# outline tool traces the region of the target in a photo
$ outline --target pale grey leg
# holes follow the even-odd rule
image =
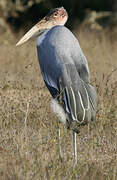
[[[73,130],[73,144],[74,156],[74,163],[76,166],[77,162],[77,147],[76,138],[76,134]]]
[[[62,158],[61,143],[61,139],[60,132],[60,128],[58,128],[58,147],[59,153],[59,157]]]
[[[60,132],[59,123],[57,121],[57,131],[58,135],[57,133],[58,137],[58,146],[59,158],[62,159],[62,155],[61,146],[61,136]]]

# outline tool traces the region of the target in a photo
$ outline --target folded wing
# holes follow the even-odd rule
[[[97,98],[95,90],[89,83],[87,83],[81,79],[77,70],[74,64],[64,64],[63,67],[62,75],[61,79],[61,83],[63,98],[63,102],[65,111],[69,114],[69,123],[72,124],[72,122],[76,122],[77,125],[86,124],[88,121],[96,119],[95,118],[97,102]]]

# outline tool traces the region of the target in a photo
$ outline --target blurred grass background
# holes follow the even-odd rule
[[[46,1],[30,1],[30,7],[26,6],[28,1],[22,1],[24,4],[19,1],[9,1],[12,2],[12,7],[7,11],[6,7],[6,17],[3,12],[0,18],[2,22],[0,32],[0,115],[0,180],[30,180],[45,179],[50,180],[54,179],[61,180],[73,180],[77,179],[84,180],[117,180],[117,59],[117,53],[116,49],[117,45],[117,29],[115,21],[113,21],[113,17],[116,17],[116,8],[113,8],[107,4],[100,9],[90,6],[92,1],[86,6],[84,1],[71,1],[64,1],[65,8],[68,8],[67,4],[74,7],[71,11],[69,8],[69,13],[73,12],[72,16],[67,25],[74,33],[78,39],[83,50],[87,58],[91,74],[91,82],[96,88],[99,100],[96,121],[82,128],[80,133],[77,137],[78,153],[78,164],[74,169],[73,162],[72,132],[67,130],[61,125],[61,140],[63,156],[62,162],[59,158],[57,146],[58,145],[56,123],[57,119],[51,111],[49,104],[51,97],[42,79],[37,57],[35,41],[26,44],[21,47],[15,47],[16,43],[28,28],[35,23],[30,17],[24,26],[23,20],[25,22],[24,13],[28,18],[30,8],[37,7],[41,8],[42,15],[35,14],[32,10],[36,21],[50,8],[60,6],[63,4],[56,1],[49,1],[43,8],[41,3],[48,2]],[[75,9],[81,5],[79,4],[83,4],[82,12],[77,14]],[[17,10],[19,6],[15,2],[20,3],[25,10]],[[9,21],[8,14],[12,20],[13,21]],[[16,16],[18,12],[21,16]],[[108,10],[110,13],[105,14]],[[16,13],[14,18],[13,12]],[[18,25],[16,22],[18,17]],[[105,24],[105,17],[106,19],[106,27]],[[3,3],[8,1],[2,1]]]

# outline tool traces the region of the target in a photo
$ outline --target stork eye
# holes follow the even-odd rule
[[[54,16],[58,16],[57,12],[56,14],[55,12]]]

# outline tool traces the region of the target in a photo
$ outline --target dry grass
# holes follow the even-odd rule
[[[17,49],[14,45],[17,40],[9,34],[1,34],[0,39],[1,43],[0,48],[0,180],[30,180],[45,179],[50,180],[54,179],[61,180],[73,180],[77,179],[84,180],[117,180],[117,95],[117,71],[114,70],[117,68],[117,55],[116,51],[117,43],[116,41],[112,42],[108,39],[104,33],[101,34],[91,33],[85,30],[84,32],[80,31],[77,34],[82,48],[87,57],[91,71],[92,83],[96,86],[99,98],[98,112],[96,121],[82,128],[77,140],[78,148],[78,165],[74,168],[73,163],[72,136],[72,132],[65,129],[61,125],[63,158],[62,163],[58,156],[56,124],[56,117],[52,114],[49,106],[50,96],[42,80],[36,55],[36,49],[34,43],[27,44]]]

